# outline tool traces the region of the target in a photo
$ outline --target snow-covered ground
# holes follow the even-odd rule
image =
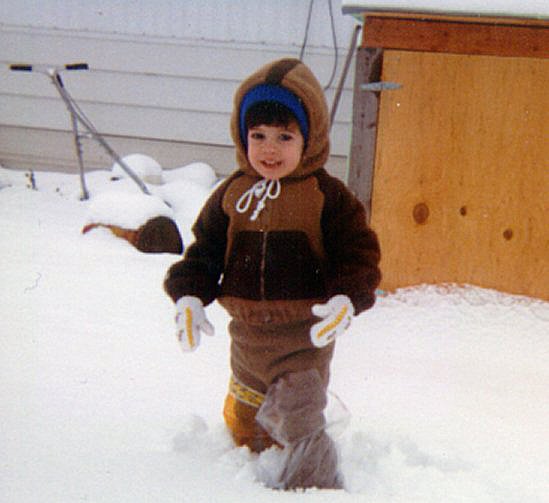
[[[373,309],[356,318],[349,332],[337,342],[331,389],[334,395],[328,413],[339,450],[346,491],[276,492],[261,484],[264,471],[276,466],[278,453],[270,450],[259,456],[233,446],[223,424],[221,410],[229,376],[227,316],[216,303],[206,310],[217,331],[193,354],[180,353],[174,334],[173,306],[161,288],[164,274],[178,256],[143,254],[102,228],[81,234],[82,226],[99,217],[121,224],[139,217],[139,189],[129,180],[112,181],[108,169],[87,175],[92,201],[79,202],[78,176],[36,172],[36,190],[30,190],[24,173],[0,169],[0,404],[0,502],[250,502],[409,502],[548,502],[549,487],[549,303],[476,288],[422,287],[408,289],[380,298]],[[163,173],[163,185],[149,185],[151,191],[169,202],[186,244],[191,240],[189,227],[215,182],[206,166],[197,165]]]

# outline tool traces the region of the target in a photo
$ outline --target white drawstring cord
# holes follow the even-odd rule
[[[279,179],[273,180],[262,179],[253,185],[252,187],[242,194],[236,204],[236,208],[237,212],[242,214],[248,212],[254,197],[259,199],[259,200],[249,220],[254,222],[265,207],[265,203],[266,199],[271,199],[273,200],[279,197],[281,190],[281,185]]]

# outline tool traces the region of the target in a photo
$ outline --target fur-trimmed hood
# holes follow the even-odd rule
[[[295,94],[301,101],[308,115],[309,127],[309,136],[300,164],[296,170],[288,176],[293,178],[306,176],[324,166],[329,154],[329,113],[324,93],[320,84],[309,68],[298,59],[285,58],[267,64],[254,73],[243,82],[235,93],[231,123],[231,134],[236,147],[236,158],[240,169],[248,175],[258,175],[248,161],[245,147],[240,139],[239,118],[240,107],[243,98],[249,90],[260,84],[280,85]]]

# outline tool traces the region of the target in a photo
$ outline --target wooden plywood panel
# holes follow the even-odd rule
[[[441,19],[434,16],[427,16],[420,18],[414,18],[406,15],[402,18],[378,16],[366,14],[364,19],[363,46],[391,49],[487,55],[549,58],[549,23],[545,21],[523,21],[520,26],[505,19],[482,20],[478,19]]]
[[[372,205],[372,224],[379,234],[382,248],[383,287],[387,289],[422,283],[468,283],[514,293],[549,298],[549,95],[545,87],[549,77],[549,60],[474,56],[395,51],[384,51],[383,80],[402,83],[403,87],[397,91],[383,92],[381,98]]]

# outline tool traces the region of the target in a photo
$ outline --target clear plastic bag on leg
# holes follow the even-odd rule
[[[282,466],[278,473],[272,475],[267,483],[273,488],[288,489],[314,487],[323,488],[341,488],[341,482],[337,467],[338,463],[335,445],[325,430],[326,424],[324,412],[327,403],[326,392],[319,373],[316,369],[289,374],[281,378],[268,389],[264,402],[257,414],[256,420],[277,442],[284,446]]]

